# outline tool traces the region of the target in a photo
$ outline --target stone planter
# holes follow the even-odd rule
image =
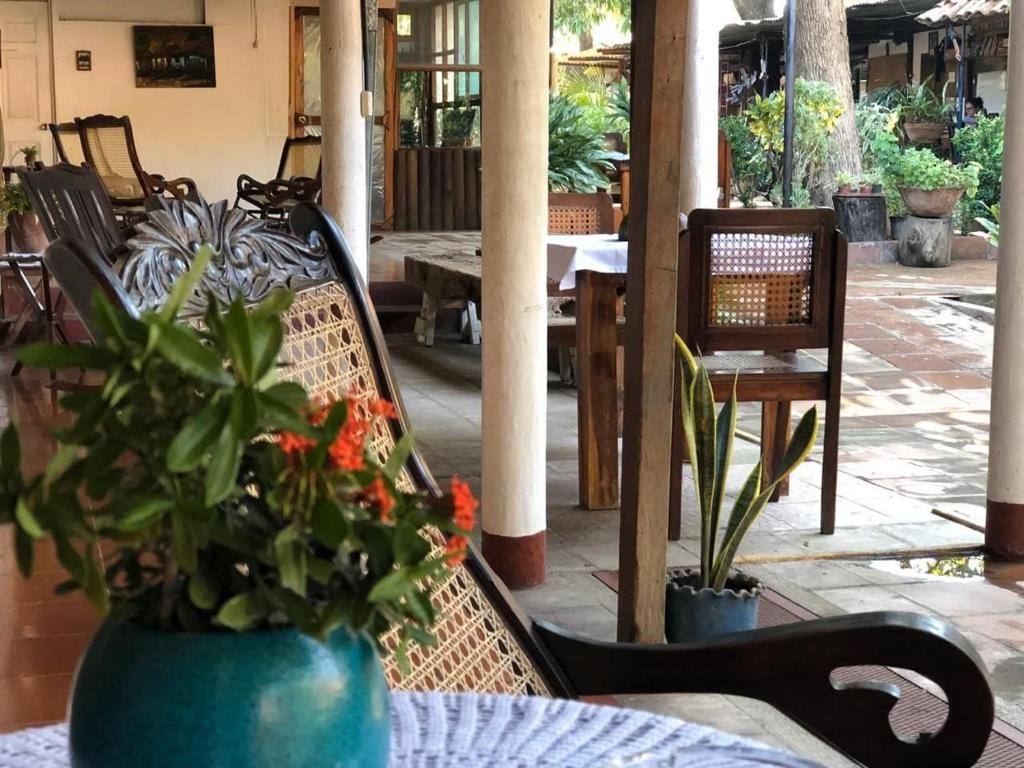
[[[914,267],[946,267],[950,265],[953,239],[953,227],[951,218],[925,218],[910,215],[901,230],[898,242],[898,251],[901,264]]]
[[[926,122],[914,122],[908,121],[903,124],[903,129],[909,141],[914,144],[931,144],[937,142],[941,137],[946,127],[944,123]]]
[[[887,239],[887,215],[884,195],[863,194],[833,194],[833,205],[837,214],[838,228],[846,235],[849,242],[881,241]]]
[[[673,570],[666,588],[665,634],[669,643],[684,643],[729,633],[756,629],[761,584],[755,579],[738,572],[727,580],[725,589],[721,591],[700,587],[700,573],[689,569]]]
[[[931,190],[925,190],[914,187],[899,187],[899,191],[906,207],[911,214],[920,217],[926,217],[939,218],[948,216],[955,208],[964,192],[964,187],[948,187]]]

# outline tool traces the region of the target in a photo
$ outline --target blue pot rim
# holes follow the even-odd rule
[[[727,578],[725,590],[716,590],[710,587],[697,588],[689,582],[700,582],[700,569],[683,568],[670,570],[666,586],[668,592],[682,593],[694,596],[734,599],[743,601],[754,600],[760,597],[763,590],[763,584],[757,579],[737,571]]]

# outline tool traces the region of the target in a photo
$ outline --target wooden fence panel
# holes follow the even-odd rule
[[[396,150],[393,177],[395,209],[394,228],[400,231],[433,231],[474,230],[480,228],[480,170],[481,152],[479,148],[421,148]]]

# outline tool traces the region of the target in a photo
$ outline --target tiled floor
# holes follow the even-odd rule
[[[1024,728],[1024,566],[969,563],[960,570],[979,572],[970,578],[936,577],[920,562],[875,562],[880,554],[903,557],[975,547],[982,541],[979,531],[934,514],[933,509],[976,523],[983,519],[992,328],[931,300],[932,296],[990,288],[995,280],[993,262],[961,262],[946,270],[911,270],[892,265],[853,268],[850,275],[837,534],[831,538],[817,535],[820,465],[811,460],[796,473],[789,498],[768,508],[742,550],[744,567],[796,602],[820,615],[893,607],[947,616],[972,639],[993,674],[1000,716]],[[617,596],[591,574],[618,568],[618,512],[586,512],[577,508],[576,392],[553,382],[548,397],[548,583],[518,596],[530,612],[594,636],[613,637]],[[0,536],[0,731],[61,718],[73,663],[93,622],[86,606],[74,598],[53,598],[49,589],[59,579],[51,562],[27,585],[16,574],[7,532]],[[438,477],[458,473],[478,485],[480,438],[480,348],[442,339],[433,350],[417,346],[409,336],[390,337],[397,373],[419,442]],[[794,748],[831,766],[844,763],[764,705],[732,697],[629,697],[627,703],[671,712]],[[23,430],[37,441],[32,463],[40,464],[48,449],[41,426],[52,417],[48,401],[28,377],[0,385],[0,411],[19,416]],[[687,515],[683,541],[666,545],[670,565],[692,564],[696,558],[694,520]],[[732,485],[756,457],[756,446],[740,442]],[[760,423],[754,408],[744,409],[741,427],[755,433]]]

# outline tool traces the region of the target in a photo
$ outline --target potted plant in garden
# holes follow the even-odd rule
[[[940,139],[946,127],[948,108],[931,87],[931,77],[917,86],[908,85],[904,100],[900,107],[900,114],[903,130],[909,142],[913,144],[932,144]]]
[[[817,436],[817,412],[814,406],[801,418],[782,456],[773,479],[764,482],[762,462],[758,461],[739,491],[724,529],[720,531],[720,517],[730,467],[737,412],[736,387],[716,418],[712,386],[704,364],[696,360],[682,339],[676,336],[676,347],[682,375],[682,423],[700,514],[700,568],[696,571],[688,569],[672,572],[666,587],[666,637],[669,642],[685,642],[725,633],[755,628],[761,585],[757,580],[739,573],[730,574],[732,563],[743,538],[767,504],[775,489],[809,454]]]
[[[946,217],[951,213],[965,192],[972,198],[978,188],[979,168],[976,163],[956,165],[935,155],[931,150],[911,148],[903,152],[896,162],[894,170],[900,194],[908,211],[915,216],[930,218]]]
[[[472,108],[467,97],[464,106],[447,109],[443,113],[441,130],[443,147],[460,148],[470,146],[472,131],[476,116],[476,110]]]
[[[10,227],[12,244],[14,252],[27,253],[39,253],[46,247],[48,240],[22,186],[14,181],[0,184],[0,229]]]
[[[225,310],[211,298],[202,331],[176,322],[176,314],[210,258],[204,247],[163,308],[134,319],[117,311],[100,295],[95,300],[96,321],[105,336],[96,346],[40,346],[23,349],[19,358],[33,366],[86,368],[99,373],[99,385],[63,397],[72,422],[54,432],[60,447],[42,475],[22,477],[17,431],[9,425],[0,438],[0,523],[13,523],[17,566],[26,576],[32,572],[34,540],[50,539],[69,578],[57,590],[81,589],[106,620],[80,662],[69,707],[72,766],[120,765],[345,766],[385,766],[389,742],[387,693],[375,641],[389,627],[398,628],[398,666],[402,667],[408,642],[431,643],[432,591],[463,556],[476,502],[463,482],[453,481],[452,494],[439,499],[401,491],[396,480],[409,452],[408,442],[400,442],[386,464],[377,463],[366,448],[377,422],[395,415],[390,404],[354,394],[336,403],[312,402],[300,385],[279,380],[275,368],[283,331],[280,315],[292,301],[289,291],[275,292],[249,313],[238,300]],[[423,534],[429,529],[450,533],[446,549],[431,546]]]
[[[36,145],[30,145],[19,148],[16,154],[20,154],[24,157],[26,165],[30,167],[34,166],[39,157],[39,147]]]
[[[854,177],[849,172],[842,171],[837,174],[836,180],[838,194],[844,195],[853,194]]]

